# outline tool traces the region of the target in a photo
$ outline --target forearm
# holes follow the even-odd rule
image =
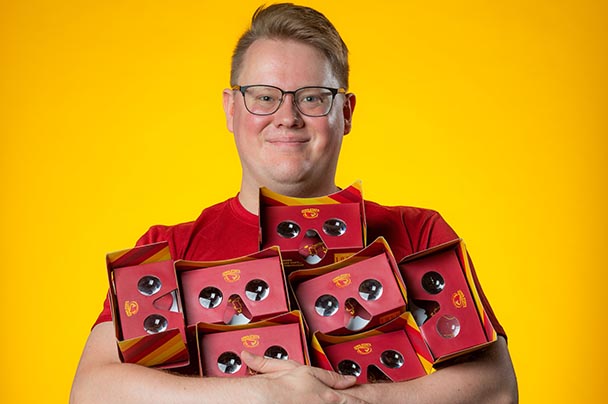
[[[347,393],[371,403],[410,403],[423,404],[430,403],[434,404],[447,403],[453,404],[460,403],[514,403],[518,402],[517,384],[505,340],[499,336],[499,340],[484,351],[477,353],[473,360],[446,367],[430,375],[407,382],[359,385],[346,391]]]
[[[258,357],[248,358],[246,353],[240,354],[246,363],[260,363],[261,368],[253,367],[254,371],[268,368],[270,373],[250,377],[234,378],[186,377],[137,365],[121,363],[118,356],[112,323],[102,323],[95,327],[88,339],[74,381],[70,399],[70,403],[176,403],[240,403],[252,404],[273,402],[278,403],[335,403],[362,404],[362,401],[341,393],[341,390],[353,386],[356,378],[343,376],[336,373],[301,365],[293,361],[273,360]],[[265,363],[272,362],[270,366]]]

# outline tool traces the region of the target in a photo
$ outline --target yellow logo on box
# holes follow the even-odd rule
[[[240,270],[236,269],[231,269],[233,270],[228,270],[223,272],[222,275],[225,281],[228,282],[232,283],[238,281],[240,278]]]
[[[359,354],[364,355],[370,354],[372,351],[372,344],[370,343],[362,343],[353,347],[355,351]]]
[[[260,339],[259,335],[246,335],[241,338],[241,341],[244,347],[249,348],[253,348],[259,345],[259,339]]]
[[[351,284],[351,277],[350,273],[345,273],[347,274],[342,274],[332,279],[332,282],[339,288],[343,288]]]
[[[313,219],[319,216],[320,209],[316,208],[304,208],[306,209],[302,209],[301,212],[302,216],[307,219]]]
[[[455,307],[459,309],[461,308],[465,308],[467,307],[467,303],[466,298],[463,293],[462,290],[459,290],[453,294],[452,297],[452,301]]]
[[[127,317],[130,317],[136,314],[139,310],[139,306],[137,302],[135,301],[125,301],[124,308]]]

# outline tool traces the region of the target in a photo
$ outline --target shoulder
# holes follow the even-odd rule
[[[409,206],[385,206],[372,201],[365,201],[365,210],[368,233],[368,243],[381,236],[385,238],[391,247],[398,260],[408,255],[454,239],[458,237],[456,233],[436,210]]]

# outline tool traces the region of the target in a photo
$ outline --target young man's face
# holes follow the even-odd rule
[[[355,103],[354,95],[336,94],[332,108],[327,116],[311,117],[301,114],[293,103],[293,95],[286,95],[280,108],[273,115],[257,116],[247,111],[244,104],[243,95],[238,91],[224,90],[224,106],[228,128],[234,135],[243,170],[242,192],[256,192],[260,186],[265,186],[277,192],[292,196],[306,197],[324,195],[335,191],[334,177],[343,136],[350,131],[352,113]],[[242,86],[263,84],[275,86],[287,91],[293,91],[305,86],[321,86],[335,88],[341,87],[324,55],[311,46],[294,41],[258,40],[247,51],[237,84]]]

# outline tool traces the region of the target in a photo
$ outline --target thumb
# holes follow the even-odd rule
[[[302,366],[294,361],[290,360],[274,359],[254,354],[248,351],[241,351],[241,358],[247,366],[247,367],[256,372],[261,373],[269,373],[290,370]]]

